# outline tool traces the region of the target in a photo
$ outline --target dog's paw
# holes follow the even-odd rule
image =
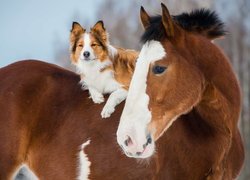
[[[105,105],[101,113],[102,118],[107,118],[111,116],[111,115],[115,110],[115,108],[111,106],[107,105]]]
[[[99,104],[103,102],[104,102],[104,96],[102,94],[96,93],[95,94],[91,94],[91,96],[90,96],[92,99],[94,103]]]

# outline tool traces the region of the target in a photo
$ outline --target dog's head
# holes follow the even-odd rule
[[[79,23],[75,22],[73,22],[70,37],[70,42],[71,60],[73,64],[77,64],[79,60],[80,61],[94,61],[98,60],[102,62],[108,59],[108,35],[104,27],[103,21],[99,21],[91,28],[90,32],[86,32],[86,31]]]

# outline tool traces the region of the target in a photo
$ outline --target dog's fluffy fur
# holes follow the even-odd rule
[[[86,31],[79,23],[75,22],[73,23],[71,32],[70,37],[70,43],[71,59],[72,63],[76,66],[77,70],[81,77],[81,83],[84,89],[88,89],[91,97],[95,103],[102,103],[104,100],[103,94],[107,94],[111,94],[110,95],[101,113],[101,117],[105,118],[109,117],[115,110],[115,106],[122,102],[122,101],[126,99],[127,93],[134,69],[136,60],[138,56],[137,52],[133,50],[127,50],[120,48],[113,47],[109,43],[108,35],[105,29],[102,21],[99,21],[91,28],[90,32],[86,32]]]

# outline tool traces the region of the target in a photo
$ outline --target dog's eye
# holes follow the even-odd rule
[[[95,43],[90,46],[95,47],[99,45]]]
[[[78,47],[83,47],[83,45],[82,44],[78,44]]]
[[[161,74],[165,71],[167,67],[156,65],[152,68],[153,73],[156,74]]]

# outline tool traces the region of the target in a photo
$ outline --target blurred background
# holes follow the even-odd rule
[[[225,52],[229,58],[233,66],[241,85],[242,91],[242,110],[240,126],[246,150],[246,157],[244,167],[239,180],[250,180],[250,86],[250,0],[244,0],[170,0],[128,0],[124,1],[112,0],[45,0],[41,1],[27,0],[1,0],[0,5],[0,22],[1,26],[0,31],[0,67],[22,59],[38,59],[56,64],[64,67],[68,69],[74,70],[70,63],[69,54],[69,34],[71,27],[73,21],[79,21],[87,30],[99,20],[103,20],[106,28],[110,35],[110,40],[113,45],[139,50],[141,46],[139,38],[143,31],[139,19],[139,9],[142,4],[150,14],[154,15],[160,13],[160,2],[164,2],[170,10],[171,14],[175,15],[185,11],[189,12],[194,9],[199,8],[209,8],[216,11],[226,24],[226,30],[230,33],[223,39],[215,41]]]

